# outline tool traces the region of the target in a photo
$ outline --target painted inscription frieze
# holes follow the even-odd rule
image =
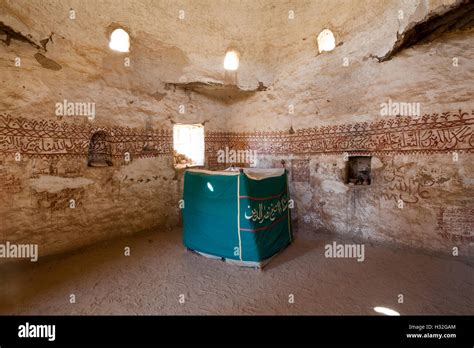
[[[474,110],[470,113],[459,110],[455,112],[434,113],[417,118],[403,117],[388,118],[373,122],[365,122],[301,129],[291,133],[286,131],[230,133],[222,132],[206,132],[206,155],[214,158],[219,151],[226,148],[258,151],[257,154],[276,154],[281,155],[302,154],[367,153],[375,154],[392,153],[439,153],[456,151],[463,152],[472,152],[474,148]],[[114,158],[122,157],[127,152],[134,158],[141,157],[172,156],[172,130],[154,130],[142,128],[117,127],[99,127],[87,122],[76,124],[50,120],[29,120],[22,118],[16,118],[9,114],[1,114],[0,119],[0,154],[14,157],[16,153],[29,157],[47,158],[52,156],[67,157],[87,157],[92,135],[98,132],[106,132],[110,154]]]

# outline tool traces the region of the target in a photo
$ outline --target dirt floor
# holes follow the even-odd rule
[[[218,260],[208,259],[188,251],[182,246],[180,229],[140,235],[99,244],[70,254],[41,260],[36,263],[5,265],[0,268],[0,314],[7,314],[276,314],[371,314],[376,314],[372,307],[385,306],[404,314],[474,314],[474,263],[447,256],[437,256],[391,246],[365,244],[365,262],[358,262],[354,259],[334,259],[324,257],[324,246],[334,241],[348,243],[331,235],[321,235],[309,238],[301,236],[290,246],[275,257],[263,271],[232,266]],[[131,256],[124,256],[125,246],[131,247]],[[76,303],[70,304],[70,294],[75,294]],[[398,303],[398,294],[403,294],[404,303]],[[294,295],[294,303],[289,303],[290,295]]]

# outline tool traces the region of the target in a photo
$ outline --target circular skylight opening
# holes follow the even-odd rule
[[[109,48],[115,51],[122,52],[129,52],[130,45],[130,41],[128,33],[124,30],[119,28],[114,30],[111,35],[109,44]]]
[[[319,51],[320,53],[324,51],[331,51],[335,48],[336,44],[335,43],[335,39],[334,35],[332,31],[328,29],[324,29],[324,30],[320,32],[317,38],[317,42]]]
[[[239,67],[239,56],[237,52],[233,50],[231,50],[226,53],[224,61],[224,69],[227,70],[232,71],[236,71]]]

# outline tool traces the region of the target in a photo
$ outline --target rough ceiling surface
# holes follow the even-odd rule
[[[276,167],[284,160],[291,174],[290,189],[297,205],[293,216],[300,229],[341,233],[376,241],[391,242],[449,253],[457,242],[463,255],[474,255],[473,200],[474,106],[473,102],[474,58],[474,30],[472,26],[472,1],[458,0],[257,0],[103,1],[83,0],[0,0],[0,186],[2,190],[0,237],[37,241],[48,255],[122,234],[129,234],[162,226],[175,227],[180,224],[180,211],[176,207],[183,188],[183,173],[173,167],[172,126],[180,123],[205,125],[207,169],[220,169],[230,163],[216,163],[216,152],[227,147],[258,151],[258,167]],[[349,186],[345,179],[348,164],[343,155],[372,156],[373,182],[365,188]],[[100,131],[113,147],[111,167],[87,168],[87,157],[93,135]],[[64,101],[95,103],[95,119],[57,116],[55,105]],[[387,102],[417,104],[420,108],[420,119],[381,115],[381,106]],[[130,35],[130,53],[110,51],[108,44],[113,29],[124,28]],[[332,51],[319,53],[316,38],[324,28],[333,31],[337,45]],[[240,68],[236,71],[224,71],[223,60],[228,48],[240,53]],[[67,208],[71,196],[78,202],[74,211]],[[132,161],[123,161],[125,151],[132,155]],[[396,208],[401,200],[407,209]],[[453,151],[460,157],[454,162]]]
[[[50,94],[58,94],[66,80],[48,81],[47,88],[43,85],[45,77],[39,78],[34,76],[38,65],[51,70],[63,69],[62,74],[76,86],[70,98],[86,94],[103,95],[101,107],[107,108],[107,100],[117,111],[117,98],[130,99],[128,90],[140,96],[142,112],[152,114],[157,110],[152,96],[157,92],[163,93],[165,83],[214,83],[237,86],[244,90],[254,90],[261,84],[275,89],[279,100],[278,90],[298,92],[296,85],[306,89],[314,96],[324,98],[322,91],[339,91],[360,86],[348,83],[348,78],[352,81],[367,81],[371,73],[367,67],[378,57],[382,57],[392,50],[399,34],[416,23],[435,13],[442,13],[456,5],[456,1],[410,1],[398,2],[376,1],[192,1],[185,2],[165,1],[42,1],[38,2],[2,0],[1,24],[15,34],[3,39],[17,40],[23,49],[30,45],[31,54],[24,58],[23,64],[30,66],[33,73],[28,73],[32,93],[23,93],[35,96],[33,100],[2,99],[2,109],[40,102]],[[111,31],[118,27],[126,28],[131,36],[130,68],[118,75],[117,69],[123,70],[123,55],[111,53],[107,45]],[[316,36],[324,27],[335,31],[338,47],[333,53],[317,57]],[[238,49],[241,54],[241,65],[238,73],[225,73],[222,67],[223,54],[230,47]],[[11,61],[20,48],[13,44],[6,51]],[[342,61],[346,57],[351,63],[350,69],[343,69]],[[70,20],[70,9],[75,10],[75,18]],[[294,19],[288,19],[289,10],[294,12]],[[356,65],[363,65],[362,69],[352,70]],[[275,93],[267,93],[268,98],[273,98]]]

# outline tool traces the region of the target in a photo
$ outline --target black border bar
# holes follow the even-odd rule
[[[193,345],[202,344],[286,344],[290,345],[301,344],[326,344],[351,345],[358,344],[421,345],[432,346],[437,345],[474,347],[474,316],[403,316],[397,317],[375,316],[0,316],[0,348],[7,348],[20,345],[51,346],[78,344],[112,344],[116,345],[179,344]],[[55,325],[55,339],[52,343],[46,338],[19,338],[19,326],[27,323],[37,325]],[[456,337],[433,338],[432,334],[440,334],[456,335]],[[428,336],[408,339],[407,334],[417,334]]]

